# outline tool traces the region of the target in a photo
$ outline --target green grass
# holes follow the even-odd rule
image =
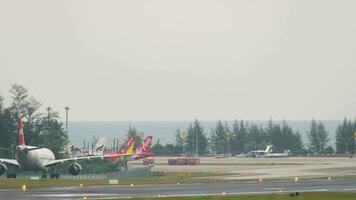
[[[99,185],[107,185],[110,181],[107,179],[96,180],[88,179],[84,179],[80,180],[76,179],[58,179],[36,180],[31,180],[28,178],[18,178],[16,179],[0,179],[0,189],[14,189],[21,188],[23,184],[30,188],[48,187],[55,186],[78,186],[82,183],[84,186]],[[208,177],[221,175],[222,174],[194,172],[189,176],[177,176],[177,173],[167,173],[163,176],[156,176],[158,177],[153,176],[145,178],[133,178],[119,179],[119,185],[128,185],[133,184],[137,185],[152,184],[177,184],[178,182],[183,184],[192,183],[209,183],[213,180],[206,177]],[[215,183],[220,180],[214,180]]]
[[[205,165],[209,166],[213,165],[213,166],[217,165],[234,166],[262,166],[279,165],[294,165],[292,166],[299,165],[306,165],[303,163],[293,163],[275,162],[267,162],[249,163],[221,163],[217,162],[219,161],[218,159],[216,163],[201,163],[198,165]],[[168,165],[168,163],[156,163],[154,164],[158,166],[161,165]],[[134,163],[131,165],[143,165],[140,163]]]
[[[342,176],[337,176],[332,178],[335,179],[353,179],[351,180],[356,179],[356,175],[344,175]]]
[[[28,189],[33,188],[45,187],[58,186],[75,186],[75,185],[79,186],[80,184],[89,185],[101,185],[108,184],[108,180],[66,180],[62,179],[54,180],[56,179],[41,180],[37,180],[35,181],[28,178],[19,178],[17,179],[1,179],[0,182],[0,189],[19,189],[23,186],[21,185],[26,185]]]
[[[154,176],[142,178],[124,178],[119,179],[119,185],[128,185],[132,184],[136,185],[155,184],[177,184],[178,182],[181,184],[204,183],[235,183],[252,181],[253,182],[259,182],[255,179],[243,180],[230,180],[213,178],[219,176],[225,176],[230,174],[211,173],[203,172],[194,172],[190,174],[186,172],[185,176],[178,176],[178,173],[170,172],[171,173],[166,173],[162,176]],[[109,181],[108,179],[95,180],[93,179],[80,179],[82,180],[74,179],[58,179],[36,180],[31,180],[28,178],[20,178],[16,179],[0,179],[0,189],[17,189],[22,187],[22,185],[26,185],[29,188],[49,187],[56,186],[78,186],[82,183],[84,186],[101,185],[108,185]],[[332,179],[355,179],[356,176],[343,176],[341,177],[332,177]],[[287,180],[294,181],[293,177],[288,178],[280,179],[265,179],[262,181],[266,181]],[[321,178],[327,181],[327,177],[325,178]],[[300,179],[301,182],[305,179]],[[311,178],[305,178],[308,179],[313,179]]]
[[[216,196],[211,196],[191,197],[161,197],[157,199],[164,200],[355,200],[356,198],[356,193],[348,193],[326,192],[312,192],[310,193],[302,193],[298,196],[292,197],[291,198],[289,194],[276,194],[258,195],[230,196],[226,195]],[[133,198],[133,200],[145,200],[156,199],[158,198]]]

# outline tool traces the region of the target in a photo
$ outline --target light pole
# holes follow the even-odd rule
[[[198,147],[199,149],[198,144],[199,144],[198,141],[199,127],[197,127],[196,132],[196,156],[200,156],[199,155],[198,149],[199,151]]]
[[[356,155],[356,130],[354,133],[353,131],[354,139],[353,141],[354,145],[354,158]]]
[[[68,112],[70,108],[67,106],[65,107],[66,113],[66,133],[68,137]]]
[[[231,131],[227,131],[229,132],[226,132],[225,136],[227,141],[227,152],[229,156],[231,153],[231,148],[230,143],[232,134]]]
[[[47,118],[49,122],[50,119],[50,114],[51,108],[49,107],[46,108],[47,112]]]
[[[67,106],[65,107],[66,115],[66,133],[67,137],[66,144],[68,147],[69,141],[68,126],[68,115],[69,107]],[[72,153],[73,158],[74,156],[74,151],[71,150],[74,149],[74,145],[72,149],[72,147],[70,148]]]
[[[182,140],[182,145],[183,155],[185,155],[186,154],[185,149],[185,143],[187,139],[187,135],[188,135],[186,131],[182,131],[184,132],[180,132],[180,136]]]

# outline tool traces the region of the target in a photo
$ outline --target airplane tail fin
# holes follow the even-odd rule
[[[130,136],[124,144],[123,144],[122,148],[125,154],[126,153],[132,153],[133,151],[136,139],[136,136],[131,136],[131,138]]]
[[[18,145],[25,145],[25,141],[23,131],[23,125],[21,117],[18,117]]]
[[[136,150],[136,153],[145,153],[150,152],[152,142],[153,136],[147,136],[142,143]]]
[[[101,137],[98,141],[95,146],[96,146],[96,154],[99,155],[103,155],[104,153],[105,147],[107,143],[107,139],[105,137]]]
[[[272,151],[273,145],[267,145],[265,152],[267,153],[271,153]]]

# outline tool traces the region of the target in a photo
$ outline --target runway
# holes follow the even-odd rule
[[[80,186],[70,187],[56,187],[36,189],[30,189],[26,191],[16,190],[0,190],[0,198],[9,200],[16,199],[32,200],[39,199],[66,199],[70,200],[75,199],[83,199],[83,197],[88,197],[88,199],[114,198],[115,197],[121,198],[138,197],[152,197],[175,196],[193,196],[216,195],[241,195],[258,194],[298,192],[324,191],[347,192],[356,192],[356,180],[304,180],[296,182],[292,181],[278,181],[256,182],[227,183],[221,184],[187,184],[147,185],[137,185],[132,186],[128,185],[117,185],[81,187]]]

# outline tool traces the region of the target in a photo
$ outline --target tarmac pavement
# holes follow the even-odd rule
[[[17,199],[31,200],[40,199],[51,199],[55,200],[60,199],[66,199],[70,200],[75,199],[83,199],[84,196],[90,199],[112,198],[116,197],[120,198],[141,197],[152,197],[175,196],[194,196],[217,195],[247,195],[258,194],[281,193],[300,192],[301,196],[303,192],[320,191],[351,192],[356,192],[356,180],[301,180],[296,182],[292,180],[284,181],[242,182],[237,183],[211,184],[179,184],[151,185],[124,185],[116,185],[81,187],[80,186],[68,187],[54,187],[35,189],[28,189],[26,192],[18,189],[6,190],[0,190],[0,199],[12,200]]]

